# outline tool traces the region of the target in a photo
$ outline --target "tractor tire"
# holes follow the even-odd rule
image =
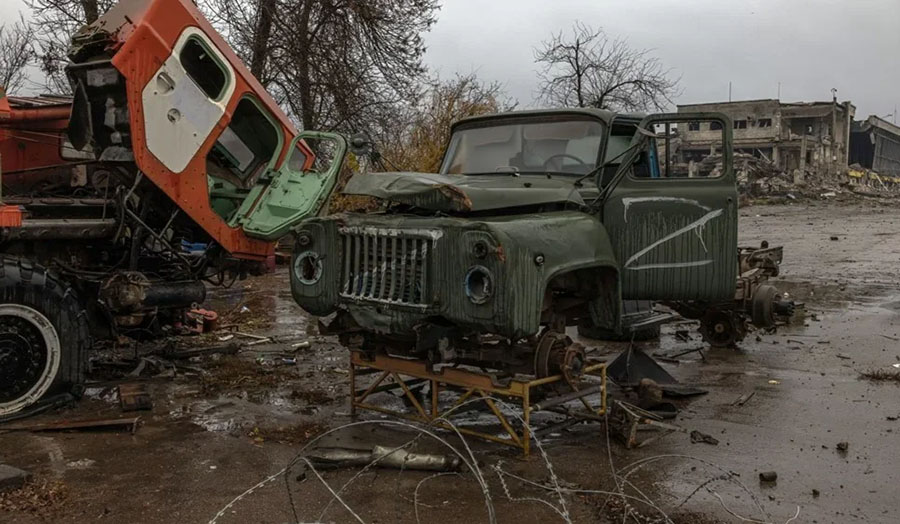
[[[632,332],[626,330],[621,333],[597,327],[587,319],[578,324],[577,331],[580,336],[597,340],[622,342],[654,340],[660,337],[661,325],[656,325],[642,328]],[[653,301],[635,301],[629,300],[623,302],[623,317],[626,319],[631,316],[644,312],[648,312],[652,311],[653,305]]]
[[[69,391],[83,382],[91,340],[86,313],[73,288],[45,268],[26,259],[0,255],[0,418],[25,410],[43,398],[53,394]]]

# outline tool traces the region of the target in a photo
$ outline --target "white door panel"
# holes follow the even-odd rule
[[[181,173],[199,150],[223,115],[227,104],[235,90],[234,73],[228,63],[199,29],[192,26],[184,31],[175,46],[172,54],[145,87],[142,94],[145,130],[147,146],[151,153],[171,171]],[[213,100],[190,78],[179,60],[180,51],[192,36],[200,39],[226,69],[226,88],[219,100]]]

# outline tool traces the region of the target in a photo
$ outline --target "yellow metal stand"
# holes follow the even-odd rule
[[[426,362],[379,355],[368,361],[361,352],[351,352],[350,372],[351,400],[351,413],[355,415],[358,409],[370,410],[450,429],[442,420],[451,420],[453,410],[471,398],[481,397],[510,438],[505,438],[465,428],[455,428],[461,433],[520,448],[525,455],[529,454],[532,435],[530,425],[531,413],[543,410],[561,412],[570,419],[599,420],[607,412],[606,380],[606,364],[588,362],[583,374],[599,377],[600,384],[580,391],[576,385],[569,384],[562,375],[530,380],[510,379],[500,381],[494,376],[467,369],[444,367],[433,371]],[[366,402],[371,396],[399,388],[413,407],[414,412],[401,412]],[[509,421],[491,397],[505,397],[522,406],[522,424]],[[532,402],[534,389],[552,384],[569,388],[568,393],[548,397],[536,404]],[[429,410],[425,408],[410,388],[429,382],[431,393]],[[450,387],[462,392],[460,396],[443,410],[439,403],[439,396]],[[580,400],[583,410],[562,409],[562,404],[570,400]],[[377,375],[373,381],[362,389],[357,389],[357,383],[361,376]],[[584,397],[600,392],[600,406],[594,406]]]

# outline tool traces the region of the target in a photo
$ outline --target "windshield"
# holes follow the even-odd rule
[[[526,173],[549,173],[583,175],[595,168],[600,153],[604,131],[603,123],[595,120],[565,120],[516,123],[460,129],[453,134],[441,172],[447,174]]]

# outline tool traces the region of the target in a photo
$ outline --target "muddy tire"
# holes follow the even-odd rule
[[[24,259],[0,256],[0,417],[18,412],[29,407],[48,395],[71,390],[73,386],[83,382],[88,348],[91,342],[86,314],[74,290],[43,267]]]
[[[620,333],[596,327],[588,318],[580,322],[577,329],[580,336],[597,340],[612,341],[645,341],[658,339],[660,335],[661,325],[650,326],[633,331],[624,331]],[[653,301],[623,301],[623,315],[626,319],[630,316],[633,317],[644,312],[651,312],[653,308]]]

